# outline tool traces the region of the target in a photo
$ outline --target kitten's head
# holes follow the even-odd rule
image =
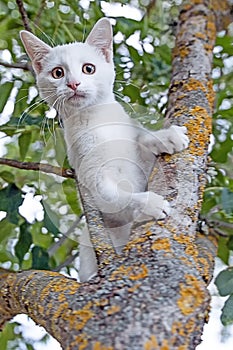
[[[98,104],[113,102],[113,84],[115,76],[112,52],[112,30],[111,25],[108,19],[102,18],[95,25],[84,43],[73,43],[51,47],[29,32],[25,31],[20,32],[21,39],[30,58],[36,75],[37,83],[41,97],[46,100],[49,105],[56,108],[61,113],[70,108],[80,109]]]

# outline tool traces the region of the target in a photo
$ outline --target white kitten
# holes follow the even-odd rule
[[[189,143],[185,127],[173,126],[167,129],[152,132],[145,129],[130,118],[119,103],[114,100],[113,85],[115,76],[112,49],[112,29],[109,20],[104,18],[97,22],[84,43],[73,43],[52,48],[27,31],[20,32],[22,41],[31,60],[34,68],[41,97],[57,110],[63,121],[65,137],[70,164],[75,170],[80,184],[92,198],[93,204],[102,212],[105,224],[117,253],[127,243],[132,222],[153,219],[163,219],[170,211],[170,205],[163,197],[152,192],[146,191],[149,176],[153,167],[156,155],[163,153],[172,153],[182,151]],[[92,277],[97,271],[96,259],[87,233],[80,239],[80,280],[85,281]]]

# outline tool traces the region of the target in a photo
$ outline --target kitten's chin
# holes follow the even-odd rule
[[[68,107],[69,107],[73,109],[82,109],[89,106],[91,103],[90,99],[85,93],[81,92],[79,92],[69,97],[66,101],[67,108]]]
[[[86,96],[87,95],[83,92],[78,92],[69,97],[67,101],[68,101],[68,103],[74,106],[77,106],[85,104]]]

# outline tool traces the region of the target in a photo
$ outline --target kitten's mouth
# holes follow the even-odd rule
[[[77,102],[81,99],[86,97],[84,96],[86,96],[84,92],[78,92],[78,91],[73,94],[73,95],[68,98],[68,100],[73,102]]]

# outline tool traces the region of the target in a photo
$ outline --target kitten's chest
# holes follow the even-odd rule
[[[121,106],[118,103],[96,107],[84,115],[79,115],[79,118],[70,118],[65,121],[64,125],[68,156],[71,164],[75,169],[79,170],[80,166],[84,166],[87,169],[93,169],[103,164],[112,164],[112,160],[116,160],[114,164],[118,164],[121,167],[122,159],[129,158],[134,164],[137,160],[138,156],[136,139],[138,130],[124,111]],[[125,167],[125,162],[122,166]]]
[[[66,144],[67,143],[68,149],[75,148],[79,156],[85,155],[88,152],[94,148],[99,147],[110,149],[112,145],[118,141],[134,141],[136,137],[137,130],[136,130],[127,114],[123,110],[123,109],[116,104],[115,108],[107,106],[102,106],[98,109],[96,108],[94,113],[90,113],[74,118],[70,118],[64,123]]]
[[[122,155],[135,149],[135,132],[133,128],[129,125],[121,123],[116,122],[100,123],[93,123],[93,122],[84,128],[77,128],[73,127],[69,129],[65,129],[65,136],[67,147],[68,154],[72,153],[76,158],[81,159],[91,152],[91,153],[95,152],[96,156],[104,158],[110,157],[114,154],[116,157]]]

